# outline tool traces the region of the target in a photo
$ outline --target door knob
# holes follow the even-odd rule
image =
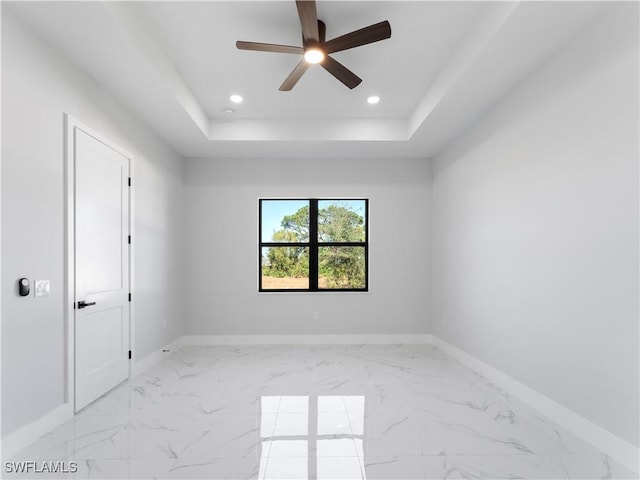
[[[77,307],[78,309],[82,309],[86,307],[91,306],[96,304],[96,302],[91,302],[79,301]]]

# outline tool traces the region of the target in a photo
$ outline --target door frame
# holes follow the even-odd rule
[[[75,140],[75,129],[78,128],[129,159],[129,178],[133,180],[134,156],[109,139],[79,121],[68,113],[64,113],[64,166],[65,228],[64,289],[66,328],[66,395],[65,402],[71,406],[71,414],[75,415],[75,266]],[[128,244],[129,262],[128,268],[129,288],[132,296],[129,306],[129,349],[132,353],[128,368],[128,379],[132,376],[135,353],[132,347],[135,343],[134,332],[135,313],[134,270],[134,238],[133,225],[134,211],[133,188],[129,187],[128,226],[132,241]]]

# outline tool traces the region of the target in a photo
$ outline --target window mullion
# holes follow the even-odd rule
[[[314,291],[369,291],[368,274],[369,262],[368,199],[308,199],[259,199],[259,249],[258,253],[259,291]],[[319,241],[319,211],[321,202],[327,206],[327,229],[325,241]],[[292,226],[282,226],[283,230],[278,230],[279,215],[290,215],[292,219]],[[323,248],[323,273],[327,276],[320,289],[319,274],[320,248]],[[269,223],[269,231],[273,226],[274,236],[264,231],[265,221]],[[364,227],[364,242],[360,234],[352,235],[360,227]],[[303,209],[308,209],[308,224],[304,225]],[[308,273],[308,283],[301,281],[306,269]],[[309,238],[299,238],[306,228]],[[274,280],[270,277],[282,277],[289,280]],[[268,288],[262,283],[269,279]],[[350,229],[343,234],[341,228]],[[294,202],[289,204],[272,202]],[[308,252],[306,259],[303,251],[298,249]],[[275,285],[285,285],[277,289]],[[269,253],[275,248],[273,256]],[[296,251],[282,250],[290,248]],[[305,264],[308,260],[308,269]]]
[[[309,290],[318,290],[318,199],[311,199],[309,206]]]

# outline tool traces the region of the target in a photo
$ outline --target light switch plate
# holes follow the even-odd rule
[[[49,296],[50,292],[50,281],[48,280],[35,280],[35,289],[34,287],[36,297]]]

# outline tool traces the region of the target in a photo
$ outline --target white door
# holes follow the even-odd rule
[[[128,243],[129,227],[129,158],[75,126],[74,137],[75,159],[75,377],[75,411],[79,410],[127,378],[129,371],[129,247]]]

